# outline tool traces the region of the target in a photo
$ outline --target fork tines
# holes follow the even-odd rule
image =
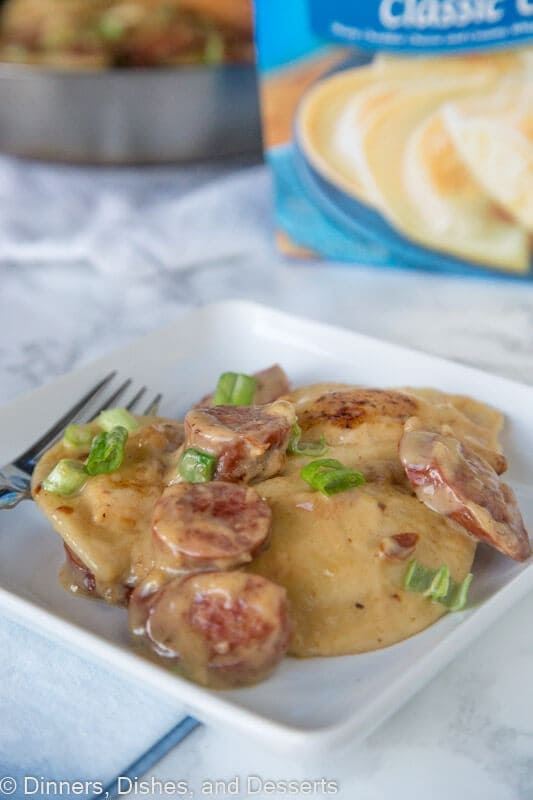
[[[14,466],[26,473],[31,475],[36,462],[43,453],[63,435],[65,429],[69,424],[89,422],[94,420],[101,412],[116,405],[132,384],[132,379],[125,380],[96,410],[90,411],[94,401],[104,390],[110,386],[117,374],[115,370],[106,376],[88,391],[64,414],[32,445],[13,462]],[[135,411],[147,390],[147,386],[142,386],[125,406],[130,411]],[[157,394],[140,414],[156,414],[162,398],[162,394]]]

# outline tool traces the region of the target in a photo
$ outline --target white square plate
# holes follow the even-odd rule
[[[14,510],[0,513],[0,608],[31,626],[149,684],[205,722],[236,728],[287,754],[333,747],[367,734],[409,698],[501,614],[533,587],[533,570],[530,562],[520,565],[483,546],[478,547],[469,607],[465,612],[447,615],[429,629],[393,647],[363,655],[303,660],[287,658],[272,678],[253,688],[217,693],[195,686],[134,654],[129,645],[125,611],[71,596],[58,585],[57,574],[63,556],[60,540],[34,505],[26,502]],[[227,302],[196,310],[170,326],[30,394],[0,410],[0,463],[6,463],[26,447],[86,390],[113,367],[164,395],[163,414],[178,416],[214,385],[219,374],[227,369],[249,372],[280,361],[295,385],[316,381],[333,380],[380,386],[429,385],[450,392],[470,394],[501,409],[507,416],[504,447],[510,464],[508,482],[533,483],[533,388],[418,352],[244,302]],[[519,496],[526,524],[533,525],[533,489]]]

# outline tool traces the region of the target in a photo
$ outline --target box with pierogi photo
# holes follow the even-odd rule
[[[525,277],[532,275],[533,209],[533,2],[529,0],[377,0],[368,4],[349,0],[256,0],[256,26],[266,155],[273,172],[279,245],[287,254],[317,256],[369,264],[467,272],[484,270]]]

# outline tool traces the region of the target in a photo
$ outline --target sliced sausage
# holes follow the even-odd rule
[[[224,405],[194,409],[185,416],[185,436],[184,449],[195,448],[211,454],[218,459],[214,478],[219,480],[248,482],[271,477],[279,473],[285,464],[287,448],[296,417],[292,403],[280,400],[266,406],[238,406]]]
[[[143,599],[138,597],[140,586],[135,592],[130,605],[130,627],[133,633],[144,638],[157,655],[176,661],[187,676],[204,685],[220,688],[252,684],[266,677],[282,659],[287,650],[290,632],[285,589],[281,588],[263,577],[236,571],[199,573],[183,579],[177,577],[152,594],[148,592]],[[139,623],[144,611],[145,625]]]
[[[531,553],[528,536],[512,490],[505,484],[500,482],[494,468],[470,448],[453,436],[416,429],[406,429],[400,441],[399,455],[408,478],[418,498],[429,508],[454,520],[476,537],[487,542],[503,553],[518,561],[526,560]]]
[[[249,562],[263,547],[270,531],[272,514],[269,505],[251,488],[242,484],[215,481],[207,483],[177,483],[166,488],[155,507],[152,522],[155,564],[170,571],[218,569],[227,569]]]
[[[253,374],[253,376],[256,380],[256,387],[253,401],[254,405],[264,405],[273,402],[282,396],[288,393],[290,387],[288,378],[285,372],[280,365],[276,364],[270,367]],[[201,399],[194,407],[202,407],[212,405],[214,393],[210,393]]]
[[[256,381],[256,389],[254,399],[254,405],[264,405],[275,401],[283,395],[287,394],[290,388],[288,377],[280,365],[276,364],[264,370],[254,373]]]
[[[490,463],[498,474],[505,472],[507,467],[506,459],[499,450],[499,438],[504,422],[503,413],[467,396],[451,395],[433,389],[408,387],[405,391],[418,399],[420,405],[416,413],[418,426],[422,429],[438,433],[449,433],[464,442],[482,458]],[[415,420],[407,420],[406,427],[410,425]]]

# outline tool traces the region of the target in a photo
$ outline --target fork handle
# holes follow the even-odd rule
[[[22,500],[31,499],[30,478],[18,474],[0,470],[0,510],[13,508],[19,504]]]

